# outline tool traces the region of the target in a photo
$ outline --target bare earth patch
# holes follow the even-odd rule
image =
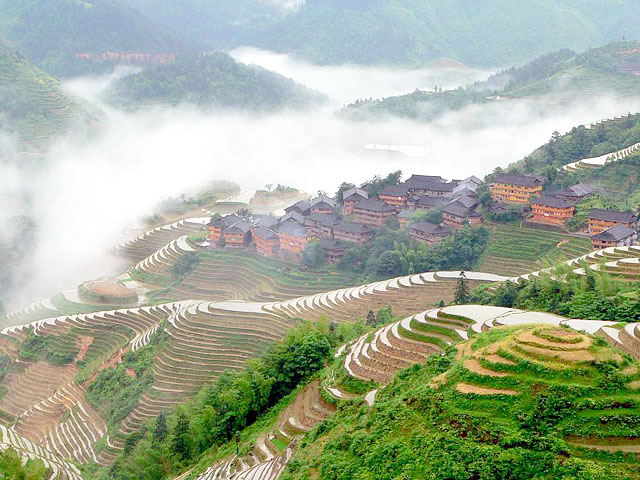
[[[486,368],[482,366],[480,362],[474,358],[464,360],[463,365],[466,369],[474,373],[481,375],[495,377],[505,377],[510,375],[507,373],[494,371]]]
[[[527,352],[540,357],[545,357],[551,360],[561,360],[571,362],[587,362],[595,360],[595,356],[590,352],[586,350],[573,350],[569,351],[551,350],[547,349],[524,344],[519,344],[517,347]]]
[[[515,390],[507,389],[495,389],[462,383],[457,383],[456,388],[460,393],[467,394],[490,395],[507,395],[514,396],[519,394]]]
[[[78,354],[74,360],[74,364],[77,364],[77,362],[82,360],[86,354],[91,344],[93,343],[94,337],[86,336],[79,336],[76,342],[76,344],[79,348]]]
[[[460,361],[463,357],[472,355],[472,346],[475,341],[475,339],[470,341],[469,341],[456,345],[457,352],[456,359]]]
[[[429,383],[429,387],[436,389],[437,389],[441,386],[446,384],[447,382],[446,372],[443,373],[433,378],[430,384]]]
[[[637,381],[633,381],[627,384],[627,387],[634,390],[640,390],[640,380],[635,380]]]

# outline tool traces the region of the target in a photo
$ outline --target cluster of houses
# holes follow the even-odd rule
[[[528,204],[531,208],[531,214],[530,223],[557,226],[562,226],[577,214],[577,205],[579,201],[593,194],[593,189],[581,183],[562,190],[548,192],[544,190],[545,178],[534,175],[529,176],[506,174],[495,176],[490,188],[492,197],[495,202],[510,204]],[[588,219],[588,232],[594,249],[635,244],[638,239],[638,233],[639,223],[637,215],[629,212],[623,212],[593,208],[589,214]]]
[[[482,222],[482,216],[476,209],[478,205],[476,191],[482,181],[475,177],[450,182],[438,176],[413,175],[404,183],[384,187],[374,199],[365,189],[355,187],[343,192],[343,201],[341,206],[332,198],[322,195],[309,201],[302,200],[286,208],[283,217],[262,216],[250,222],[237,215],[230,215],[213,219],[208,225],[209,233],[209,244],[213,247],[243,247],[253,243],[258,253],[267,256],[278,256],[289,259],[299,258],[308,243],[313,239],[318,239],[327,261],[336,262],[343,258],[350,244],[364,245],[374,238],[376,229],[395,217],[403,228],[408,228],[411,236],[418,241],[430,244],[437,243],[452,234],[452,229],[461,227],[466,224],[475,225]],[[417,211],[439,209],[442,213],[442,225],[426,222],[411,222]]]

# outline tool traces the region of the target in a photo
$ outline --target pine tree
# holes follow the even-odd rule
[[[458,279],[455,294],[455,304],[465,304],[469,303],[470,299],[470,294],[469,290],[468,281],[464,272],[465,271],[461,271]]]
[[[167,423],[167,417],[165,412],[163,410],[158,416],[156,420],[156,424],[153,433],[153,443],[158,444],[162,442],[165,438],[168,430]]]
[[[173,434],[172,445],[172,450],[178,457],[181,460],[188,458],[190,454],[190,430],[189,419],[185,413],[179,412],[177,416],[177,422]]]

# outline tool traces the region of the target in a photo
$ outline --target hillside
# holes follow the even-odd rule
[[[189,103],[204,108],[216,107],[245,109],[255,111],[267,111],[290,107],[298,108],[322,101],[324,97],[289,79],[259,67],[245,65],[237,62],[225,53],[219,52],[210,55],[198,56],[181,56],[171,63],[160,65],[120,79],[112,88],[109,94],[111,102],[127,107],[154,104],[172,104]]]
[[[603,341],[567,328],[547,326],[500,327],[471,339],[441,357],[430,357],[424,366],[416,366],[397,375],[392,384],[377,393],[373,407],[367,409],[356,402],[346,405],[307,437],[282,479],[318,478],[323,480],[420,478],[553,479],[563,478],[620,479],[638,478],[640,471],[632,453],[636,451],[637,421],[637,363],[611,348]]]
[[[413,93],[381,99],[358,101],[344,108],[341,113],[351,119],[370,120],[390,115],[428,121],[447,111],[458,110],[473,104],[499,103],[519,98],[540,98],[544,95],[553,95],[553,102],[566,102],[581,96],[584,100],[604,96],[623,98],[635,95],[640,91],[640,78],[636,74],[640,69],[640,44],[633,42],[616,42],[580,53],[569,50],[562,50],[544,55],[520,67],[513,67],[491,76],[488,80],[454,90],[431,92],[417,90]]]
[[[77,126],[84,122],[95,122],[98,114],[92,109],[70,98],[61,90],[59,82],[29,62],[21,55],[0,48],[0,114],[0,130],[16,134],[21,141],[35,147],[43,146],[54,136],[62,133],[72,126]]]
[[[199,43],[168,31],[149,21],[139,12],[112,0],[94,0],[87,2],[72,0],[27,0],[16,2],[12,0],[0,0],[0,41],[23,52],[29,60],[53,74],[59,76],[68,76],[95,71],[104,71],[113,65],[109,62],[94,62],[95,59],[78,59],[77,54],[99,55],[110,51],[118,53],[174,54],[201,50]]]
[[[432,0],[308,0],[304,2],[261,2],[257,0],[245,0],[238,2],[188,0],[178,7],[171,1],[125,0],[128,4],[141,9],[146,15],[187,35],[195,32],[215,48],[248,45],[293,54],[316,63],[405,64],[421,65],[442,57],[452,58],[470,65],[495,67],[520,63],[558,48],[582,49],[619,39],[637,37],[633,19],[640,15],[640,7],[636,3],[607,0],[572,1],[538,0],[534,2],[523,0],[476,1],[462,0],[439,2]],[[299,8],[281,8],[284,3],[297,4]]]

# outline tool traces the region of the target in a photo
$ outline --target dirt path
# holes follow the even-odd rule
[[[84,360],[83,359],[94,340],[94,337],[86,336],[80,336],[76,343],[79,348],[79,350],[74,360],[73,364],[76,365],[78,361]]]

